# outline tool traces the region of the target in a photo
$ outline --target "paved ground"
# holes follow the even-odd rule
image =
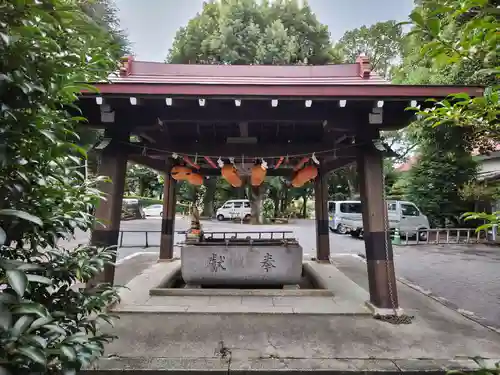
[[[368,297],[366,267],[359,257],[333,255],[332,261],[341,271],[329,264],[309,263],[317,272],[322,284],[334,293],[333,301],[310,296],[295,297],[287,301],[273,298],[272,306],[265,298],[254,296],[236,298],[215,296],[216,301],[211,305],[212,291],[205,289],[206,296],[179,298],[173,296],[151,297],[143,292],[174,271],[174,262],[157,263],[132,281],[122,295],[122,303],[113,310],[120,318],[111,330],[119,338],[106,346],[106,354],[95,364],[97,369],[114,373],[125,370],[141,372],[169,373],[179,369],[184,373],[209,371],[214,374],[249,373],[253,370],[260,374],[281,373],[285,370],[291,370],[295,373],[365,373],[370,372],[411,373],[430,371],[441,373],[452,369],[475,368],[472,358],[478,356],[489,359],[486,364],[493,367],[500,357],[500,334],[474,322],[403,284],[397,283],[402,304],[409,306],[408,313],[416,317],[410,325],[394,325],[374,319],[366,309],[353,312],[352,307],[359,310]]]
[[[481,245],[471,246],[457,245],[420,245],[416,246],[402,246],[395,249],[396,268],[398,276],[408,280],[435,294],[448,300],[460,308],[477,314],[496,326],[500,326],[500,248]],[[123,285],[142,269],[155,262],[159,244],[159,233],[149,233],[148,238],[150,248],[143,248],[145,243],[145,234],[140,232],[135,233],[125,232],[123,239],[124,248],[119,249],[118,261],[127,261],[127,270],[119,265],[117,273],[117,283]],[[305,257],[312,257],[315,253],[315,235],[314,222],[309,220],[300,220],[292,224],[271,226],[265,225],[257,227],[243,224],[208,222],[204,223],[204,230],[228,231],[232,230],[247,231],[270,230],[292,230],[303,247]],[[364,245],[363,241],[331,233],[330,238],[331,254],[353,254],[364,253]],[[122,230],[143,230],[160,231],[161,220],[157,219],[122,222]],[[176,230],[185,230],[189,223],[186,219],[179,218],[176,222]],[[86,235],[79,234],[75,243],[85,241]],[[131,255],[139,252],[146,253],[142,256],[130,259]],[[184,237],[177,233],[175,241],[180,242]]]

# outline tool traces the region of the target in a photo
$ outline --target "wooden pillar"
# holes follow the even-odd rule
[[[368,274],[370,301],[376,308],[398,308],[398,300],[394,267],[392,245],[389,232],[385,229],[388,222],[386,202],[384,201],[383,158],[381,152],[377,151],[369,140],[358,149],[357,165],[360,181],[360,188],[362,207],[364,237]]]
[[[316,258],[320,261],[329,261],[330,254],[329,235],[328,209],[327,208],[328,197],[327,174],[320,168],[318,172],[318,175],[315,180],[315,206],[316,228]]]
[[[98,171],[99,175],[109,177],[111,181],[104,181],[99,183],[99,189],[104,193],[105,199],[101,200],[97,206],[95,211],[96,223],[92,231],[90,241],[92,246],[118,246],[118,241],[122,208],[122,201],[123,197],[127,162],[126,154],[120,152],[119,145],[112,143],[102,151]],[[90,287],[102,282],[107,283],[114,283],[115,265],[106,265],[103,273],[90,282]]]
[[[164,182],[163,198],[162,223],[159,260],[168,260],[173,258],[174,241],[175,231],[174,232],[175,224],[176,202],[176,181],[171,177],[170,170],[171,164],[167,163]]]

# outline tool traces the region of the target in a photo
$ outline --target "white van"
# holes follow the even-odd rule
[[[414,203],[406,201],[397,201],[389,200],[387,202],[389,226],[389,230],[399,229],[401,236],[415,237],[419,233],[420,240],[425,240],[428,232],[418,232],[420,230],[429,229],[430,227],[428,219],[425,215],[424,216]],[[343,223],[352,236],[360,236],[363,232],[363,225],[362,218],[358,218],[353,220],[344,220]]]
[[[362,220],[361,201],[328,201],[329,222],[329,226],[331,230],[341,234],[347,233],[349,227],[345,224],[348,223],[360,221]]]
[[[241,199],[239,200],[230,200],[225,202],[223,206],[219,208],[216,212],[216,216],[217,220],[221,221],[227,219],[244,219],[246,220],[250,218],[251,214],[251,210],[250,201],[247,199]]]

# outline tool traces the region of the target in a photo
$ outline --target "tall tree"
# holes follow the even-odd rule
[[[444,0],[440,1],[420,0],[410,16],[413,27],[405,42],[405,53],[402,65],[394,77],[401,83],[494,84],[498,68],[497,50],[499,21],[495,14],[495,7],[499,1],[477,0]],[[463,192],[475,177],[475,168],[470,153],[473,147],[488,148],[491,139],[498,141],[498,89],[492,87],[484,97],[472,99],[464,94],[436,103],[435,107],[418,112],[425,119],[412,128],[419,136],[420,150],[419,163],[410,174],[408,180],[408,192],[411,199],[423,201],[438,224],[443,225],[445,219],[450,218],[455,221],[458,214],[465,209],[462,203]]]
[[[79,3],[82,9],[96,25],[109,35],[110,41],[110,50],[116,59],[131,53],[130,42],[126,33],[121,27],[117,12],[117,8],[114,0],[83,0]],[[78,144],[83,147],[88,151],[100,140],[104,137],[102,130],[94,129],[84,126],[79,126],[77,130],[79,137]],[[88,168],[93,174],[97,173],[97,154],[93,152],[89,152],[87,156],[88,158]]]
[[[100,27],[106,30],[111,39],[111,43],[115,46],[112,50],[116,57],[118,58],[131,53],[130,42],[126,33],[121,27],[116,4],[114,0],[84,0],[80,3],[84,12]]]
[[[389,77],[391,72],[391,68],[395,65],[402,52],[402,28],[394,20],[384,22],[380,22],[368,27],[364,26],[346,32],[338,42],[334,48],[339,50],[348,63],[354,63],[357,57],[362,53],[369,57],[373,69],[378,73],[385,77]]]
[[[465,130],[457,128],[421,126],[418,130],[420,156],[418,162],[411,169],[408,178],[407,194],[409,199],[414,202],[428,215],[432,225],[439,227],[444,227],[450,224],[455,225],[459,223],[461,214],[470,208],[464,202],[461,195],[461,191],[469,182],[475,178],[477,171],[477,164],[471,156],[472,149]]]
[[[338,50],[335,54],[330,41],[330,35],[327,27],[319,22],[307,3],[294,0],[265,1],[249,0],[223,0],[205,2],[202,11],[178,31],[166,62],[177,63],[237,64],[325,64],[339,58]],[[263,192],[267,191],[266,187],[249,191],[252,202],[252,212],[259,213],[252,216],[254,220],[259,221]]]
[[[484,151],[491,147],[492,141],[500,142],[500,130],[498,119],[498,112],[500,107],[498,81],[500,70],[498,55],[500,20],[498,16],[499,0],[443,0],[439,2],[427,0],[421,0],[410,16],[412,27],[406,48],[408,52],[403,62],[402,69],[395,75],[399,82],[447,83],[484,85],[489,87],[483,97],[471,98],[463,94],[436,103],[434,107],[418,113],[432,122],[438,124],[448,124],[472,129],[475,136],[472,140],[478,148]]]

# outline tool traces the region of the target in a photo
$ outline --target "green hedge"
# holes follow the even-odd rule
[[[140,205],[144,207],[155,204],[162,204],[162,200],[154,198],[137,196],[125,196],[122,198],[127,199],[138,199]]]
[[[125,199],[138,199],[139,203],[140,206],[145,207],[155,204],[161,204],[164,202],[160,199],[152,198],[148,197],[144,197],[132,195],[122,197]],[[176,212],[178,213],[182,213],[186,210],[186,206],[181,204],[177,203],[176,208]]]

